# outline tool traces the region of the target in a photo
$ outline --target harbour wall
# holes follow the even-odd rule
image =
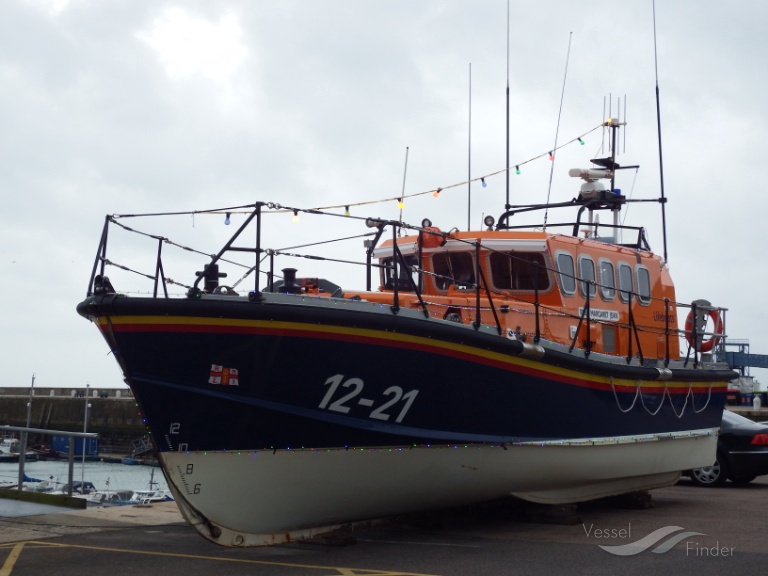
[[[88,414],[87,431],[100,434],[100,452],[131,452],[134,441],[147,433],[134,398],[128,389],[116,389],[88,390],[88,397],[85,389],[43,388],[36,388],[32,398],[29,422],[29,427],[44,429],[78,432],[83,432],[86,407],[88,403]],[[3,425],[20,426],[27,426],[27,411],[30,397],[28,388],[0,388],[0,435]],[[49,444],[51,440],[39,435],[34,435],[29,442]]]

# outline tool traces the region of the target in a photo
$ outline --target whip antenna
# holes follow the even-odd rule
[[[401,195],[398,202],[399,206],[399,218],[402,223],[403,216],[402,218],[404,204],[405,190],[406,178],[408,161],[409,147],[406,147],[405,159],[403,179]],[[402,227],[398,227],[398,235],[401,233]]]
[[[467,216],[468,220],[467,225],[467,230],[471,231],[471,152],[471,143],[472,121],[472,82],[471,63],[469,63],[469,99],[468,122],[468,172],[467,181],[468,191],[467,189],[468,196],[467,203],[468,201]]]
[[[660,184],[662,215],[663,249],[664,261],[668,262],[667,244],[666,223],[665,207],[666,201],[664,186],[663,165],[662,143],[659,88],[658,73],[656,23],[655,0],[653,2],[654,61],[656,86],[655,87],[657,118],[657,128],[659,156]]]
[[[569,36],[567,55],[562,87],[560,104],[556,129],[554,144],[550,156],[551,163],[550,170],[549,184],[547,196],[547,205],[549,204],[551,191],[555,160],[555,156],[557,148],[558,137],[564,97],[568,68],[571,47],[572,33],[570,31]],[[543,229],[546,230],[548,213],[548,207],[545,211]]]
[[[507,39],[506,76],[506,171],[506,198],[505,209],[508,210],[511,208],[510,201],[510,194],[509,171],[510,166],[509,159],[510,155],[509,136],[509,126],[510,118],[509,105],[510,99],[509,76],[509,31],[510,13],[509,0],[507,0]]]

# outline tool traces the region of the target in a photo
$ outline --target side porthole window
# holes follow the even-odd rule
[[[588,257],[583,256],[579,258],[579,267],[580,291],[582,295],[586,297],[588,293],[590,299],[594,298],[596,293],[595,276],[595,266],[593,260]]]
[[[650,304],[651,300],[651,283],[649,270],[644,266],[638,266],[636,270],[638,291],[638,299],[643,304]]]
[[[620,299],[624,302],[628,302],[630,298],[630,294],[633,292],[633,273],[632,268],[629,264],[623,263],[619,263],[618,267],[619,277],[619,291]]]
[[[614,267],[612,262],[602,258],[599,262],[599,278],[600,290],[602,298],[607,301],[611,301],[614,300],[616,291],[615,286],[615,280]]]
[[[561,289],[564,294],[571,295],[575,293],[576,289],[575,267],[573,258],[571,254],[566,252],[559,252],[556,256],[557,267],[559,272],[558,276],[560,280]]]

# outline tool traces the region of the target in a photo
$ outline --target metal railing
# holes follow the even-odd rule
[[[626,288],[602,285],[594,280],[572,275],[545,265],[546,273],[553,278],[572,278],[574,282],[588,284],[581,315],[571,315],[561,309],[553,309],[542,302],[538,282],[539,274],[535,273],[532,299],[494,289],[486,279],[480,251],[500,253],[514,260],[514,254],[496,251],[476,240],[459,239],[450,232],[437,231],[429,224],[419,227],[392,220],[372,218],[351,218],[364,221],[373,232],[351,238],[374,237],[366,241],[366,262],[342,260],[289,252],[284,249],[266,249],[262,247],[262,213],[264,209],[299,212],[327,216],[339,216],[320,211],[284,207],[278,204],[258,202],[244,207],[248,211],[245,220],[220,250],[212,255],[172,242],[167,238],[135,230],[118,221],[119,218],[142,215],[107,216],[89,282],[88,295],[115,291],[106,274],[106,267],[111,265],[154,281],[152,297],[159,297],[162,284],[162,297],[169,298],[167,284],[174,284],[185,287],[187,298],[197,298],[204,294],[220,290],[219,280],[226,275],[219,272],[219,263],[224,262],[246,268],[240,282],[253,274],[253,289],[248,296],[253,302],[261,299],[261,275],[267,275],[267,291],[274,284],[276,257],[281,255],[331,261],[364,266],[366,271],[366,288],[370,292],[373,270],[385,268],[373,261],[374,250],[387,229],[391,229],[393,278],[391,312],[396,315],[401,309],[401,293],[405,290],[416,297],[425,317],[429,317],[428,305],[423,298],[423,277],[430,275],[455,284],[456,278],[437,274],[409,264],[397,241],[401,230],[417,231],[419,235],[417,262],[423,262],[422,238],[428,235],[438,236],[440,242],[455,241],[466,243],[468,251],[473,252],[475,280],[468,285],[474,296],[472,327],[481,328],[484,310],[489,309],[496,329],[501,336],[503,330],[496,303],[498,299],[513,300],[532,307],[535,319],[534,343],[542,339],[540,318],[549,314],[568,315],[579,321],[568,351],[574,351],[583,325],[589,336],[593,324],[611,324],[627,331],[626,360],[628,364],[636,357],[643,363],[644,357],[639,333],[643,330],[658,329],[636,324],[633,305],[642,295]],[[684,361],[698,367],[703,352],[723,352],[725,343],[725,309],[712,307],[702,301],[686,304],[664,298],[664,327],[660,335],[665,341],[664,365],[669,366],[672,338],[686,338],[689,347]],[[157,241],[156,256],[153,273],[147,274],[109,260],[107,254],[109,231],[111,224]],[[166,244],[211,258],[190,286],[167,278],[163,264],[163,248]],[[624,324],[593,319],[590,310],[597,290],[603,288],[618,290],[626,299],[627,320]],[[672,308],[691,308],[691,315],[697,320],[684,330],[672,327],[670,320]],[[253,222],[255,226],[255,237],[252,245],[236,247],[235,243]],[[224,258],[227,253],[248,253],[254,255],[254,264],[247,265]],[[701,321],[702,315],[709,315],[716,322],[715,331],[706,331]],[[637,249],[647,249],[642,228],[635,228],[639,232]],[[592,353],[592,342],[587,337],[583,354],[587,357]],[[325,243],[318,242],[301,246],[305,247]],[[514,212],[508,212],[501,218],[507,218]],[[232,208],[211,211],[218,213]],[[262,270],[265,259],[269,265]],[[406,282],[401,285],[401,275]]]

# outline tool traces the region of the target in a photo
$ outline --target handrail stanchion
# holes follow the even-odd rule
[[[256,295],[260,295],[260,274],[261,252],[261,211],[262,203],[258,202],[256,204],[256,251],[255,258],[256,256],[255,269],[255,286],[254,291]]]
[[[664,364],[668,368],[670,361],[670,302],[669,298],[665,298],[664,303],[665,301],[665,360]]]
[[[585,310],[586,317],[586,330],[585,353],[585,357],[588,357],[591,352],[592,343],[591,338],[591,290],[593,286],[591,282],[586,282],[586,312]]]
[[[692,340],[693,344],[690,346],[693,350],[694,356],[694,368],[698,368],[699,358],[698,354],[699,340],[699,336],[697,326],[697,321],[698,314],[696,301],[694,301],[691,306],[692,310]],[[701,338],[703,341],[703,333]]]
[[[534,306],[535,330],[534,343],[538,343],[541,339],[540,326],[539,309],[540,305],[539,300],[539,272],[540,264],[535,261],[534,289]]]
[[[269,261],[268,284],[269,288],[271,291],[274,281],[274,256],[275,258],[274,250],[268,250],[269,257]]]
[[[626,360],[628,365],[631,361],[633,353],[632,344],[632,327],[633,323],[632,302],[632,297],[633,293],[630,291],[627,292],[628,298],[628,323],[627,327],[628,333],[628,348]]]
[[[158,247],[156,264],[155,275],[155,280],[153,294],[153,298],[157,298],[159,280],[162,279],[162,283],[164,291],[165,298],[169,297],[163,269],[161,255],[164,238],[158,236]]]
[[[94,262],[87,290],[87,295],[89,296],[93,295],[93,286],[96,275],[97,267],[99,270],[99,274],[103,277],[105,272],[106,262],[106,251],[109,223],[112,218],[108,215],[106,215],[101,237]],[[101,263],[99,267],[99,262]]]
[[[393,244],[392,265],[392,270],[393,300],[393,304],[391,308],[394,314],[398,313],[400,309],[399,302],[399,263],[397,257],[397,226],[393,222],[392,227],[392,240]]]

